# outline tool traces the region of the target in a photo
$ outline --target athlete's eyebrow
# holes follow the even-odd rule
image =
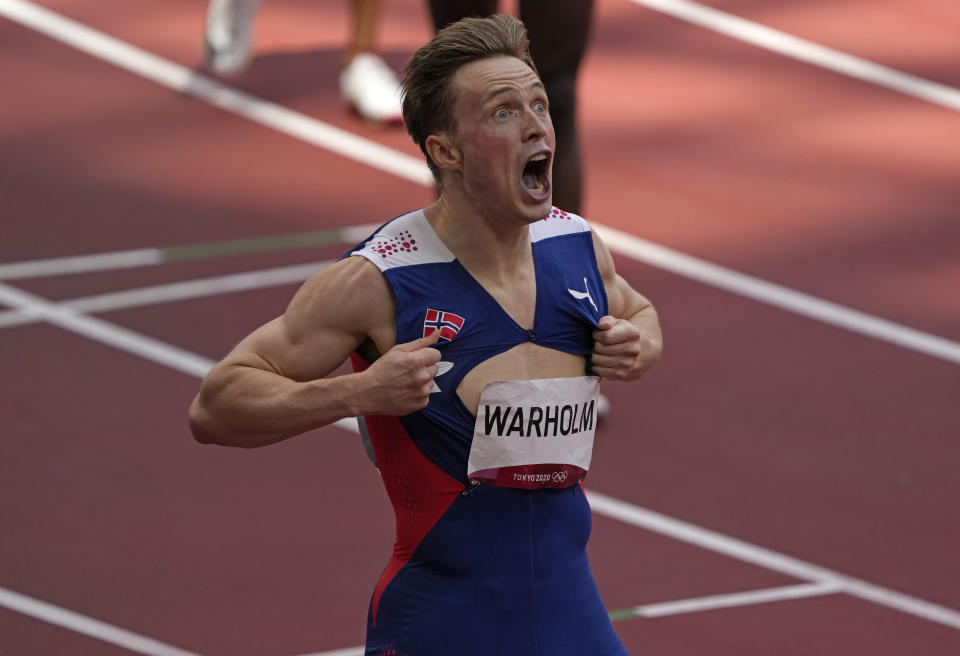
[[[505,85],[492,90],[482,98],[481,105],[484,105],[494,98],[501,94],[506,93],[516,92],[516,87],[511,85]],[[543,84],[538,78],[528,86],[527,90],[536,88],[545,89]]]

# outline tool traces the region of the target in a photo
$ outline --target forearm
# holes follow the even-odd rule
[[[295,381],[274,372],[250,366],[220,363],[208,376],[190,407],[189,422],[192,433],[198,442],[250,448],[271,444],[355,415],[362,409],[359,405],[361,374],[353,374],[304,382]]]
[[[628,317],[628,321],[639,329],[640,348],[633,369],[623,380],[634,380],[640,377],[650,369],[659,359],[662,351],[663,341],[658,315],[653,305],[648,302]]]

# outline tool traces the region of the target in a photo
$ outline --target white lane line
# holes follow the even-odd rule
[[[64,329],[87,337],[98,342],[132,354],[192,376],[203,378],[214,365],[214,361],[163,341],[155,339],[98,318],[88,316],[72,308],[66,308],[0,282],[0,302],[31,314]],[[359,434],[356,418],[340,419],[335,425]]]
[[[587,494],[593,512],[770,570],[823,585],[836,586],[844,592],[868,601],[956,629],[960,629],[960,611],[933,603],[880,586],[700,527],[696,525],[666,516],[627,502],[616,499],[590,489]]]
[[[210,104],[297,139],[361,162],[372,160],[378,161],[377,168],[422,185],[431,185],[433,178],[423,162],[419,159],[278,105],[237,90],[208,77],[24,0],[0,0],[0,14],[23,25],[128,71],[176,91],[202,100]]]
[[[192,280],[109,293],[70,300],[62,303],[62,306],[86,313],[95,313],[167,302],[171,302],[220,294],[233,293],[302,282],[332,262],[328,260]]]
[[[30,27],[128,70],[180,91],[192,86],[183,80],[201,79],[192,85],[217,90],[212,94],[193,93],[196,97],[290,135],[417,183],[432,186],[432,178],[424,162],[343,131],[337,131],[377,148],[344,147],[344,143],[303,136],[301,132],[323,134],[331,127],[314,119],[231,89],[170,62],[21,0],[0,0],[0,11]],[[960,362],[960,344],[876,317],[853,310],[688,256],[594,223],[599,234],[611,236],[610,250],[621,254],[641,260],[677,274],[865,335],[953,362]],[[242,102],[225,104],[214,101],[220,97],[242,98]],[[265,124],[258,117],[265,115],[277,119]]]
[[[44,299],[0,283],[0,302],[12,307],[33,313],[48,322],[106,345],[113,347],[191,375],[202,376],[214,365],[212,361],[174,346],[96,318],[87,316],[73,310],[61,307]]]
[[[138,634],[25,595],[0,587],[0,606],[64,628],[143,654],[154,656],[199,656],[194,652],[190,652]]]
[[[690,524],[590,490],[589,499],[593,512],[762,567],[801,579],[825,585],[840,585],[844,591],[863,599],[960,630],[960,612],[879,586]],[[188,374],[203,377],[214,362],[179,348],[103,321],[68,310],[0,283],[0,301],[20,308],[33,308],[51,323]],[[336,422],[337,427],[359,434],[356,420],[351,418]]]
[[[361,224],[332,230],[288,234],[166,247],[159,247],[4,263],[0,263],[0,280],[11,280],[132,268],[223,257],[225,253],[229,255],[243,255],[262,252],[274,252],[291,248],[291,243],[297,241],[304,247],[317,246],[317,233],[323,233],[333,244],[334,234],[337,243],[352,245],[366,238],[378,228],[380,224]],[[192,251],[190,258],[183,256],[184,251]]]
[[[379,155],[367,160],[377,148],[352,150],[326,145],[323,139],[307,137],[325,132],[308,129],[315,124],[326,127],[318,121],[240,93],[171,63],[78,24],[19,0],[0,0],[0,10],[12,19],[141,75],[140,64],[149,69],[156,63],[164,74],[144,75],[164,85],[166,77],[180,77],[181,87],[166,84],[172,88],[200,97],[207,101],[288,134],[425,185],[433,184],[428,176],[411,175],[409,167],[427,170],[423,162],[404,155],[402,159],[391,158],[392,165],[378,160]],[[56,308],[53,304],[0,284],[0,301],[16,307],[42,312],[49,321],[106,343],[116,339],[115,346],[188,373],[203,375],[196,366],[186,366],[177,355],[185,352],[169,345],[163,345],[171,350],[145,348],[141,353],[129,343],[131,335],[136,335],[151,345],[157,341],[104,322]],[[742,545],[757,553],[772,555],[789,569],[796,568],[824,573],[828,578],[812,577],[824,583],[840,581],[846,590],[865,599],[960,629],[960,614],[953,610],[845,576],[723,536],[662,516],[658,516],[677,525],[684,525],[716,537]],[[591,501],[606,498],[608,515],[612,503],[622,504],[621,515],[624,507],[649,513],[638,507],[592,492]],[[262,116],[275,117],[278,125],[289,119],[290,125],[279,127],[272,122],[262,120]],[[132,61],[128,65],[114,60],[117,51]],[[95,47],[88,47],[82,42],[87,38],[102,39]],[[355,431],[353,424],[345,420],[337,424]],[[206,95],[194,91],[193,87],[211,92]],[[242,111],[240,106],[250,105],[250,112]],[[162,362],[167,355],[171,356],[171,363]],[[205,361],[204,371],[209,368],[210,361]],[[228,99],[224,102],[217,102],[224,96]],[[375,144],[380,149],[398,154]],[[48,28],[52,21],[56,28]]]
[[[633,236],[621,231],[595,224],[594,226],[612,251],[667,271],[825,323],[947,361],[960,364],[960,343],[927,333],[728,269]],[[302,281],[327,263],[319,262],[149,287],[80,298],[53,304],[60,308],[92,313],[231,292]],[[37,305],[24,305],[20,309],[0,313],[0,328],[31,323],[45,318]]]
[[[766,603],[815,597],[841,592],[840,588],[834,584],[814,583],[789,586],[777,588],[719,595],[639,606],[614,612],[618,615],[625,615],[617,619],[627,619],[632,616],[651,618],[664,617],[678,614],[698,612]],[[305,654],[299,656],[364,656],[364,647],[352,647],[350,648]]]
[[[824,584],[841,585],[843,590],[861,598],[942,624],[960,629],[960,612],[891,590],[684,522],[596,492],[590,491],[589,500],[594,512],[762,567],[801,579]],[[18,307],[34,307],[50,322],[88,337],[191,375],[203,377],[212,365],[212,361],[170,345],[91,317],[86,317],[0,283],[0,301]],[[351,418],[336,422],[337,427],[359,434],[356,420]]]
[[[810,583],[769,589],[719,595],[639,606],[630,609],[638,616],[652,618],[726,608],[801,599],[838,593],[843,591],[841,586],[831,583]]]
[[[960,343],[837,304],[738,272],[598,224],[593,225],[612,251],[678,275],[825,323],[947,361],[960,364]],[[58,307],[87,312],[98,312],[290,283],[305,279],[327,263],[319,263],[291,266],[137,289],[69,300],[54,304]],[[44,319],[37,306],[26,305],[19,310],[0,312],[0,328],[30,323]]]
[[[365,647],[350,647],[352,648],[347,648],[330,651],[299,655],[302,656],[364,656],[365,652]]]
[[[48,275],[69,274],[94,271],[101,271],[155,265],[163,262],[162,249],[148,248],[86,255],[55,258],[0,264],[0,280],[14,280]]]
[[[62,309],[85,313],[98,313],[223,294],[254,290],[269,287],[302,282],[328,264],[330,260],[274,268],[139,288],[72,299],[50,304]],[[0,312],[0,328],[27,324],[44,320],[44,316],[36,305],[28,305],[19,310]]]
[[[941,359],[960,364],[960,343],[846,307],[729,269],[639,238],[619,230],[594,224],[595,228],[611,251],[693,280],[777,307],[809,318]]]
[[[960,110],[960,90],[887,67],[835,50],[811,42],[710,7],[686,0],[630,0],[635,3],[707,29],[804,62],[953,110]]]
[[[657,513],[594,491],[589,491],[589,499],[593,512],[768,569],[825,586],[839,586],[843,591],[866,600],[960,630],[960,612],[851,577]],[[203,377],[212,365],[212,361],[170,345],[91,317],[86,317],[0,283],[0,301],[17,307],[32,308],[50,322],[104,343],[194,376]],[[337,426],[355,434],[359,432],[355,419],[344,419],[336,422]]]

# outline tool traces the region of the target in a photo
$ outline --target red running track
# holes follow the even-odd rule
[[[0,327],[3,434],[0,586],[200,654],[304,654],[360,645],[370,590],[390,551],[393,519],[376,477],[352,434],[334,427],[253,453],[199,447],[190,440],[183,417],[197,379],[47,323]],[[786,58],[622,0],[601,3],[580,89],[589,219],[712,262],[929,333],[960,342],[960,230],[955,179],[960,166],[960,113]],[[598,492],[960,613],[958,365],[824,324],[640,263],[621,253],[616,266],[660,309],[667,340],[665,359],[637,386],[604,385],[614,409],[600,436],[589,487]],[[148,81],[0,18],[1,262],[272,235],[377,222],[430,201],[431,190],[291,138]],[[615,623],[633,654],[960,654],[959,628],[843,593]],[[956,88],[960,11],[939,2],[756,3],[731,0],[710,5],[845,52]],[[256,61],[232,85],[416,157],[406,134],[364,126],[340,105],[334,80],[346,18],[342,2],[271,0],[259,12]],[[597,514],[590,548],[598,583],[610,610],[801,584],[803,580]],[[296,284],[110,311],[97,317],[212,360],[253,328],[282,311]],[[187,67],[198,66],[202,2],[48,1],[42,5]],[[56,301],[165,283],[330,259],[345,247],[331,245],[124,270],[12,280],[1,284]],[[0,610],[0,647],[13,654],[129,654],[118,646],[9,610]],[[387,58],[396,65],[430,35],[424,8],[411,0],[385,2],[383,38]]]

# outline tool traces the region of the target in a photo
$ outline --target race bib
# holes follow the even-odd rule
[[[468,478],[473,483],[528,489],[568,487],[580,483],[588,471],[591,459],[597,415],[597,401],[599,394],[599,377],[579,377],[532,380],[500,381],[489,384],[482,390],[468,462]]]

